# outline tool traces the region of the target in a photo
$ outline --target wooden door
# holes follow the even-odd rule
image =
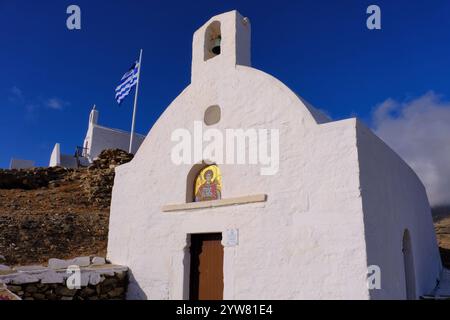
[[[195,234],[191,235],[191,256],[190,279],[190,300],[219,300],[223,299],[223,247],[221,243],[222,237],[221,233],[215,233],[213,234]]]

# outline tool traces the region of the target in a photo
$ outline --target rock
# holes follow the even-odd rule
[[[101,293],[102,289],[101,285],[97,285],[95,289],[96,291],[97,296],[99,296]]]
[[[50,285],[40,283],[35,286],[38,288],[39,292],[46,292],[48,290],[49,286]]]
[[[46,298],[45,294],[39,293],[35,293],[31,296],[36,300],[45,300]]]
[[[55,270],[62,269],[68,269],[66,268],[70,265],[69,260],[65,260],[53,258],[52,258],[48,260],[48,267]]]
[[[12,269],[8,266],[0,264],[0,272],[5,271],[12,271]]]
[[[71,265],[76,265],[80,267],[86,267],[90,265],[90,257],[88,256],[84,256],[86,257],[78,257],[72,260],[71,261]]]
[[[66,269],[70,266],[74,265],[80,267],[85,267],[90,265],[90,257],[86,256],[84,257],[79,257],[69,260],[56,259],[56,258],[49,259],[48,263],[49,267],[50,268],[55,270]]]
[[[96,290],[92,288],[88,287],[84,287],[86,288],[81,289],[80,294],[80,296],[85,297],[83,298],[94,296],[92,295],[96,295]]]
[[[43,274],[41,278],[41,283],[43,284],[47,284],[64,283],[65,277],[65,273],[60,272],[56,272],[56,271],[52,269],[48,269],[48,271]]]
[[[26,294],[27,293],[31,293],[30,294],[36,293],[38,292],[38,288],[35,285],[31,284],[29,285],[27,285],[25,289]]]
[[[102,286],[107,287],[113,287],[117,286],[118,282],[118,280],[117,279],[113,277],[108,277],[110,278],[106,278],[101,284]]]
[[[104,279],[104,277],[99,273],[92,273],[89,277],[89,281],[88,283],[92,285],[96,285],[103,281]]]
[[[101,152],[99,156],[94,160],[92,165],[88,168],[91,169],[95,168],[98,169],[111,169],[117,166],[128,162],[133,159],[133,155],[125,151],[118,149],[109,149]]]
[[[0,256],[0,263],[2,263],[6,262],[6,260],[5,256],[1,255]]]
[[[124,294],[125,290],[123,287],[118,287],[108,292],[108,296],[111,298],[116,298],[120,297]]]
[[[47,300],[57,300],[58,298],[56,294],[52,293],[46,293],[46,295],[45,295]]]
[[[92,258],[92,265],[102,265],[106,264],[106,262],[105,258],[101,257],[96,257]]]
[[[14,271],[15,270],[19,272],[39,271],[44,271],[48,269],[44,266],[40,265],[30,265],[28,266],[20,266],[14,267]]]
[[[35,283],[39,282],[40,279],[38,275],[25,272],[19,272],[15,274],[14,273],[14,277],[11,281],[12,284],[22,284]]]
[[[116,276],[118,280],[122,281],[126,279],[127,273],[128,272],[118,272],[114,275]]]
[[[76,289],[70,289],[66,287],[60,286],[55,289],[55,291],[56,295],[70,297],[74,296],[77,291]]]
[[[18,292],[22,291],[22,287],[21,286],[13,285],[8,285],[7,288],[8,290],[12,291],[12,292],[17,294]]]
[[[61,184],[56,181],[51,181],[48,183],[48,187],[51,188],[56,188],[60,186],[60,185]]]

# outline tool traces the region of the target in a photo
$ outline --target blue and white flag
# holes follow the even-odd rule
[[[122,101],[130,92],[132,88],[136,85],[138,81],[139,67],[139,63],[136,61],[132,66],[123,76],[120,83],[115,90],[116,94],[115,95],[116,100],[120,106]]]

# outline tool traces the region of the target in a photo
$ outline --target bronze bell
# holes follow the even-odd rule
[[[212,50],[213,53],[217,55],[219,55],[221,52],[221,38],[220,36],[215,39],[214,40],[214,44]]]

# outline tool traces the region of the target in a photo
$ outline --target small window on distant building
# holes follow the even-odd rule
[[[195,180],[194,191],[195,198],[194,199],[195,202],[203,201],[216,200],[221,199],[222,184],[221,181],[221,174],[220,170],[217,165],[210,165],[201,170],[198,174]]]
[[[205,42],[204,46],[205,50],[204,55],[204,62],[216,56],[221,54],[221,42],[222,42],[220,22],[214,20],[207,28],[205,32]]]

